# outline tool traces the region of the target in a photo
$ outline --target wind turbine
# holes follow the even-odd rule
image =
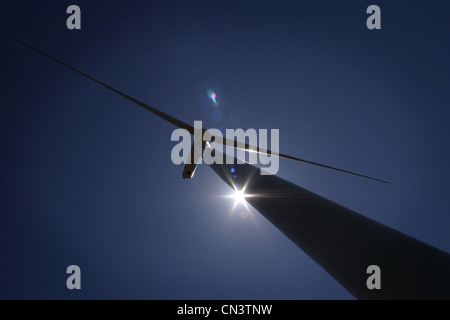
[[[359,299],[450,299],[450,254],[440,250],[344,207],[274,175],[260,175],[260,169],[247,163],[234,165],[230,164],[210,164],[214,172],[266,218],[323,268],[355,297]],[[66,67],[127,99],[178,127],[194,135],[194,127],[130,96],[98,80],[51,56],[18,40],[14,39],[18,43]],[[385,183],[389,182],[350,171],[337,168],[280,153],[273,153],[269,150],[258,149],[245,143],[241,143],[224,139],[224,144],[243,149],[264,153],[331,169]],[[381,287],[369,289],[367,269],[374,265],[379,266],[381,273]],[[192,178],[198,162],[194,160],[192,164],[186,164],[183,173],[183,178]],[[195,149],[193,144],[190,157],[195,158]]]

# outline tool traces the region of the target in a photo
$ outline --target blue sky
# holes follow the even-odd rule
[[[255,210],[245,219],[241,219],[242,206],[234,209],[229,188],[206,165],[199,166],[194,180],[181,180],[182,167],[173,165],[169,156],[174,143],[169,140],[174,127],[109,91],[11,41],[13,36],[54,56],[124,92],[193,125],[193,120],[202,120],[205,127],[240,128],[276,128],[280,130],[280,152],[390,180],[391,186],[286,160],[280,160],[280,176],[329,199],[450,253],[448,190],[450,153],[449,148],[450,57],[448,6],[444,1],[338,1],[203,1],[107,1],[76,1],[82,12],[82,30],[71,31],[66,28],[66,7],[75,2],[53,1],[41,3],[17,1],[6,5],[2,15],[2,57],[1,158],[2,177],[0,237],[0,298],[131,298],[154,299],[352,299],[351,295]],[[213,118],[202,97],[207,86],[221,94],[223,119]],[[82,290],[76,292],[65,289],[66,268],[75,263],[82,269]],[[366,8],[373,3],[381,7],[382,30],[370,31],[366,28]]]

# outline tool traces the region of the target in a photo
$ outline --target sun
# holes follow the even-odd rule
[[[236,190],[234,194],[234,198],[237,203],[241,203],[241,204],[245,203],[245,200],[246,196],[244,192],[245,191],[240,190]]]
[[[246,201],[254,195],[249,194],[245,192],[245,187],[241,189],[240,188],[236,186],[234,189],[233,193],[230,193],[222,197],[232,199],[234,203],[231,212],[233,213],[237,209],[241,210],[244,207],[245,211],[249,212],[249,203]],[[247,215],[249,214],[248,212]]]

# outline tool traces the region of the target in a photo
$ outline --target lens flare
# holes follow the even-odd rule
[[[213,101],[214,105],[214,106],[218,106],[217,98],[217,94],[211,89],[210,88],[207,92],[208,97]]]

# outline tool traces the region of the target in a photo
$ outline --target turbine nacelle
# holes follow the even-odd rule
[[[204,149],[206,148],[210,148],[209,142],[207,141],[202,141],[202,143],[198,143],[194,140],[193,144],[192,145],[190,153],[188,157],[182,173],[183,180],[184,179],[189,179],[193,178],[194,175],[198,164],[203,154]]]

